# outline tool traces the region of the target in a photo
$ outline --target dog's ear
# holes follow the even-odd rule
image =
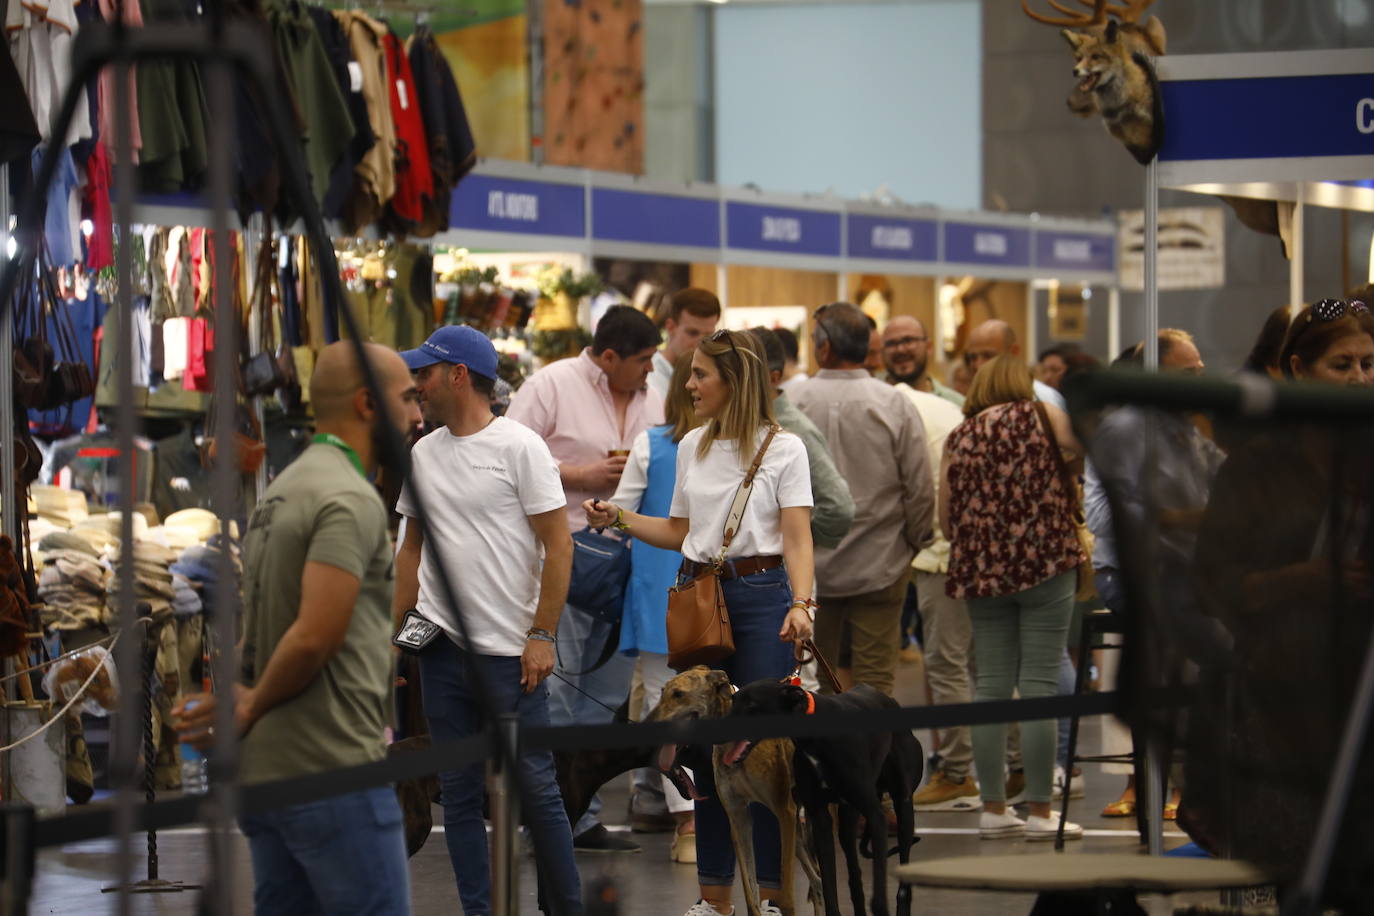
[[[790,713],[795,712],[808,706],[807,692],[802,688],[795,685],[787,684],[782,686],[781,699],[783,709]]]
[[[728,698],[731,694],[731,685],[729,677],[725,672],[717,670],[710,670],[707,676],[707,683],[718,693],[722,694]]]

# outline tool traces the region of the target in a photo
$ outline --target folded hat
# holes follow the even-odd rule
[[[56,530],[45,535],[37,541],[39,550],[45,553],[50,553],[67,550],[74,550],[88,555],[93,558],[98,558],[99,553],[92,545],[90,540],[78,534],[65,530]],[[30,533],[31,537],[37,537],[31,527]]]

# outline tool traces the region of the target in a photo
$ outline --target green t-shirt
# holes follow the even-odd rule
[[[313,444],[272,482],[252,515],[244,543],[244,640],[242,681],[250,685],[259,677],[281,637],[297,618],[304,565],[309,561],[331,565],[359,578],[361,588],[342,647],[302,692],[264,714],[243,740],[242,777],[245,782],[260,782],[381,760],[385,755],[384,731],[391,721],[392,690],[391,607],[395,573],[383,503],[373,487],[361,476],[341,449],[327,444]]]

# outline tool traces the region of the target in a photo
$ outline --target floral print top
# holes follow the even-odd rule
[[[952,598],[961,599],[1005,596],[1028,589],[1085,563],[1072,519],[1074,493],[1066,492],[1052,448],[1056,447],[1043,427],[1032,400],[993,406],[966,420],[949,435],[947,442],[950,556],[947,591]]]

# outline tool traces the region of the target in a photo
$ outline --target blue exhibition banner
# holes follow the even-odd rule
[[[1057,269],[1075,271],[1112,272],[1115,267],[1115,239],[1111,235],[1037,230],[1035,244],[1035,267],[1042,269]]]
[[[594,187],[592,194],[592,229],[594,239],[701,248],[716,248],[720,246],[720,201],[715,198],[703,198]]]
[[[450,210],[450,221],[453,228],[584,238],[586,233],[585,187],[578,185],[525,180],[473,174],[463,179],[453,193]]]
[[[1028,229],[1008,226],[952,222],[945,222],[944,227],[944,261],[950,263],[1013,267],[1029,267],[1031,263],[1030,254],[1030,233]]]
[[[1161,84],[1166,129],[1159,161],[1221,160],[1374,155],[1374,73],[1356,74],[1169,81]]]
[[[728,248],[836,257],[841,256],[841,216],[840,212],[807,210],[730,201],[726,203],[727,243]]]
[[[849,257],[926,262],[938,261],[938,226],[934,220],[903,219],[850,213],[847,217],[847,244]]]

